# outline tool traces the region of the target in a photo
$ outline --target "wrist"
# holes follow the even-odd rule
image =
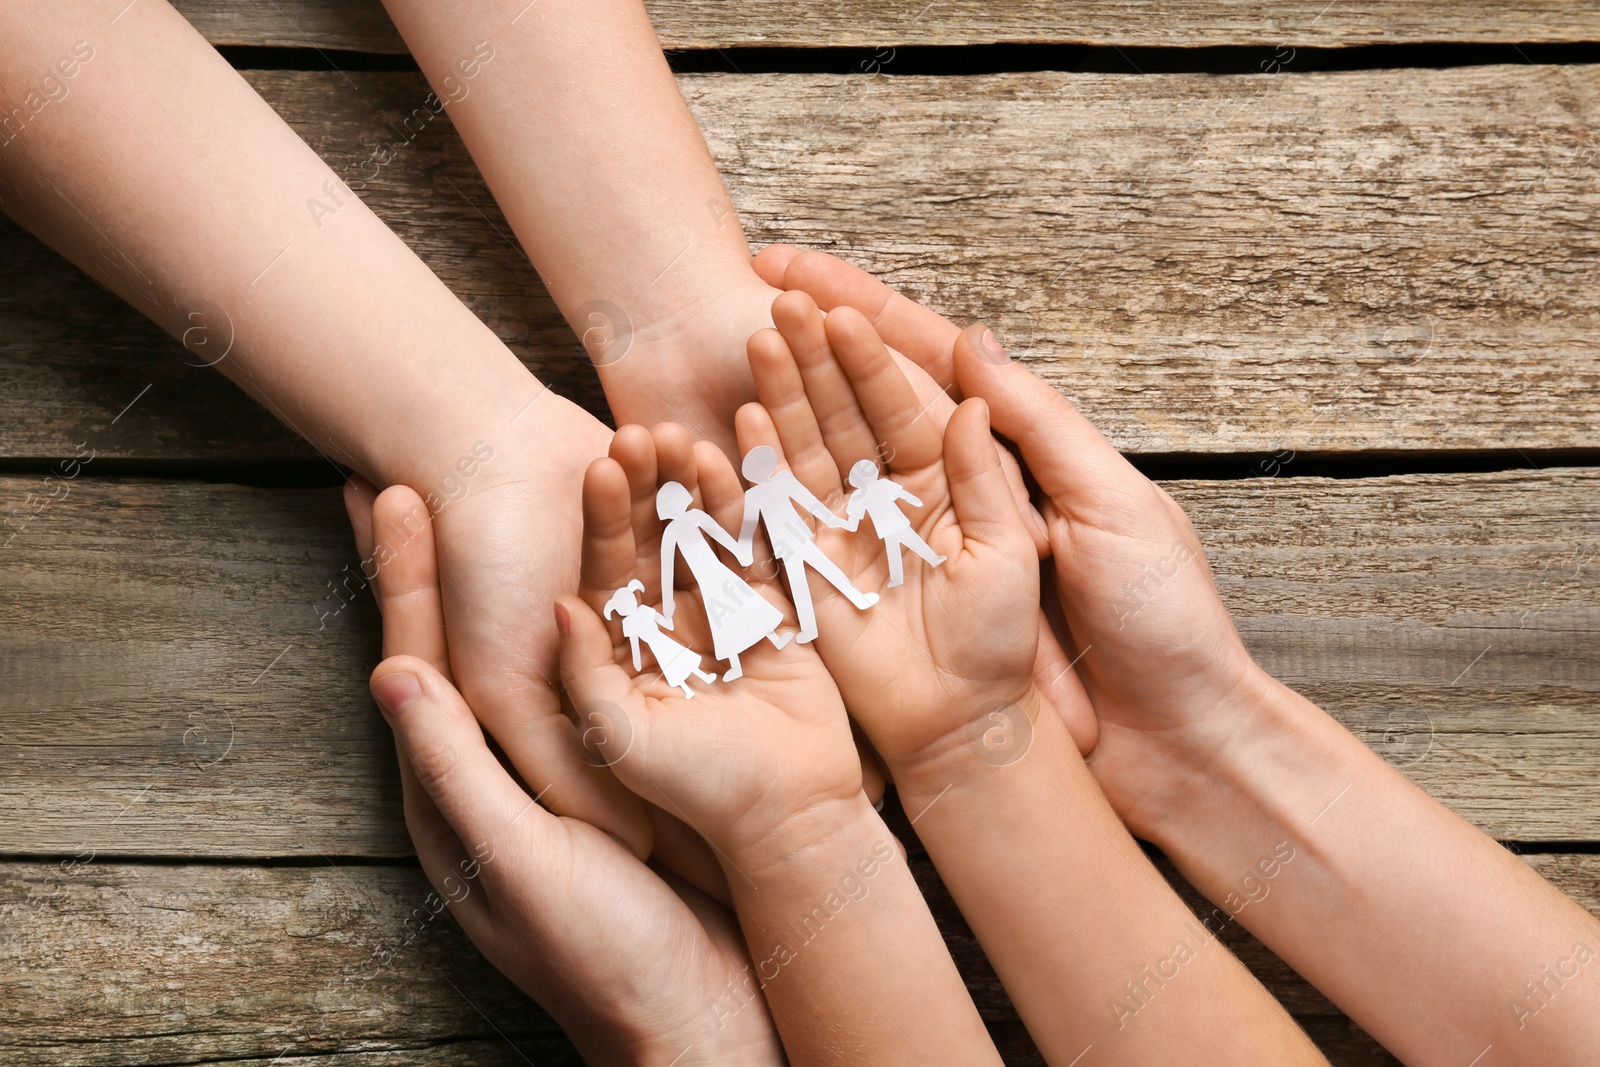
[[[884,757],[903,807],[910,817],[916,817],[949,789],[984,789],[1018,778],[1017,771],[1060,758],[1063,741],[1070,745],[1061,717],[1031,682],[1018,699],[989,711],[921,745],[916,750]]]
[[[1355,778],[1364,774],[1363,757],[1371,754],[1365,745],[1317,707],[1257,667],[1207,716],[1217,725],[1203,741],[1190,737],[1174,752],[1171,772],[1161,776],[1161,784],[1142,798],[1135,812],[1123,813],[1132,832],[1158,846],[1180,866],[1204,862],[1204,854],[1224,837],[1236,837],[1247,827],[1264,834],[1302,834]]]
[[[420,429],[403,459],[394,464],[381,484],[408,484],[420,494],[436,517],[448,507],[480,491],[514,484],[529,486],[556,496],[579,493],[584,470],[593,459],[605,454],[611,432],[590,414],[549,389],[524,371],[494,397],[467,398]]]
[[[855,858],[855,852],[870,851],[875,841],[891,842],[890,832],[863,792],[851,797],[830,797],[817,799],[753,831],[745,827],[718,842],[729,883],[737,898],[740,888],[776,882],[792,884],[789,879],[812,880]]]

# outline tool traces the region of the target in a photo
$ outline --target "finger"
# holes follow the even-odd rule
[[[506,772],[489,748],[479,724],[456,689],[428,663],[418,657],[402,656],[387,658],[373,671],[369,688],[394,731],[399,750],[422,788],[463,843],[470,847],[504,845],[532,801]]]
[[[841,484],[845,474],[858,459],[876,454],[877,440],[868,424],[849,381],[833,352],[822,316],[808,295],[797,292],[786,292],[774,300],[773,317],[776,328],[782,335],[800,372],[807,397],[828,452],[832,455]]]
[[[585,472],[582,504],[584,525],[581,552],[579,593],[595,610],[600,611],[613,593],[641,575],[635,549],[634,516],[629,478],[617,460],[606,457],[593,461]]]
[[[408,655],[421,658],[447,678],[451,677],[432,520],[422,499],[409,486],[393,485],[378,496],[372,508],[376,578],[376,594],[383,617],[382,636],[384,656]]]
[[[1135,471],[1087,419],[1064,397],[1021,365],[1009,361],[991,333],[977,323],[962,334],[955,348],[955,369],[962,389],[969,397],[981,397],[988,403],[993,428],[1018,446],[1027,467],[1047,496],[1063,500],[1100,479],[1120,479]]]
[[[743,523],[744,491],[740,478],[724,451],[709,442],[702,441],[695,444],[697,473],[704,509],[725,530],[737,536]]]
[[[694,450],[694,438],[687,429],[676,423],[661,423],[652,428],[651,433],[656,448],[658,484],[674,481],[684,485],[696,500],[695,506],[699,507],[698,496],[697,466]]]
[[[886,455],[890,470],[920,469],[939,460],[943,436],[923,405],[918,403],[916,393],[865,316],[851,307],[842,307],[830,314],[824,327],[833,353],[848,377],[853,393],[880,449],[856,455],[856,461],[867,455]]]
[[[1041,610],[1038,641],[1033,675],[1036,687],[1061,717],[1081,754],[1087,756],[1098,744],[1099,722],[1080,679],[1073,669],[1073,661],[1064,650],[1045,613]],[[1041,582],[1043,588],[1053,589],[1053,584],[1047,585]]]
[[[1021,550],[1033,555],[1033,546],[1010,486],[1003,472],[990,430],[986,405],[980,398],[963,401],[952,416],[944,435],[944,461],[952,505],[964,539],[1007,550]]]
[[[762,280],[774,288],[782,288],[785,270],[794,257],[800,254],[801,249],[787,244],[780,243],[767,246],[755,255],[752,261],[752,267]]]
[[[813,494],[823,499],[843,490],[838,465],[826,446],[798,366],[782,334],[774,329],[758,331],[747,343],[747,353],[760,402],[771,418],[793,473]]]
[[[402,783],[404,815],[408,832],[424,872],[436,892],[451,904],[451,910],[471,938],[489,929],[487,899],[484,893],[471,893],[462,876],[472,869],[472,860],[460,838],[417,777],[397,740],[396,748]]]
[[[358,474],[352,474],[343,486],[343,499],[352,529],[358,553],[363,563],[364,573],[371,573],[370,564],[373,554],[372,507],[377,495],[377,489]]]
[[[626,475],[630,493],[633,531],[633,549],[637,562],[638,577],[645,581],[647,600],[658,595],[659,569],[658,562],[662,525],[657,515],[656,494],[658,486],[655,442],[650,430],[635,423],[620,428],[612,439],[608,455],[620,464]]]
[[[943,387],[955,382],[950,355],[961,330],[943,316],[907,298],[861,269],[822,252],[793,250],[786,246],[778,246],[783,250],[773,253],[759,269],[773,273],[780,263],[784,271],[781,282],[770,282],[782,288],[807,292],[821,309],[830,312],[845,305],[856,309],[866,316],[885,343],[909,357]]]
[[[635,731],[641,726],[644,704],[629,673],[617,660],[611,638],[599,616],[577,597],[558,596],[554,608],[561,637],[560,664],[562,682],[577,712],[584,744],[614,771],[623,762],[635,740]]]

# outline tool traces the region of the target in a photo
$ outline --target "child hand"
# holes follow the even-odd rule
[[[1196,533],[1183,511],[1165,492],[1142,475],[1056,390],[1007,358],[990,331],[977,324],[962,332],[953,349],[954,370],[963,393],[988,401],[995,429],[1014,442],[1047,499],[1043,509],[1052,548],[1054,576],[1079,673],[1101,722],[1100,738],[1090,766],[1116,810],[1136,833],[1149,834],[1164,787],[1205,766],[1241,727],[1235,716],[1216,714],[1258,670],[1243,646],[1216,589]]]
[[[625,427],[609,457],[592,463],[584,483],[584,532],[580,595],[557,600],[557,627],[562,630],[562,677],[587,742],[631,790],[687,822],[718,850],[730,880],[740,879],[740,859],[795,817],[839,801],[853,804],[862,799],[862,772],[843,702],[816,653],[776,632],[792,612],[775,583],[733,570],[716,557],[705,537],[733,548],[727,528],[738,523],[743,490],[728,460],[709,443],[692,444],[683,428],[666,423],[651,433]],[[730,662],[729,680],[715,681],[717,662],[695,650],[712,649]],[[728,619],[758,626],[735,641]],[[671,568],[673,558],[696,572],[681,583]],[[658,599],[672,605],[670,634],[663,611],[649,606]]]
[[[581,820],[556,817],[523,791],[491,752],[472,713],[451,682],[433,530],[415,492],[394,486],[369,506],[351,510],[359,539],[398,546],[379,568],[374,586],[382,609],[385,660],[373,673],[372,688],[395,732],[400,758],[407,826],[440,908],[447,903],[465,931],[492,963],[556,1017],[589,1062],[703,1064],[785,1063],[767,1006],[749,978],[749,964],[733,915],[693,887],[640,861],[611,837]]]
[[[850,709],[891,768],[980,735],[990,715],[1018,705],[1030,718],[1039,703],[1031,678],[1038,636],[1038,554],[998,458],[983,402],[971,400],[959,407],[941,432],[869,322],[854,309],[842,308],[825,319],[805,294],[787,293],[773,305],[777,329],[759,332],[749,341],[750,359],[762,403],[740,409],[737,426],[742,451],[776,446],[796,479],[818,498],[843,504],[850,518],[863,521],[854,532],[824,524],[814,542],[844,572],[845,588],[787,563],[791,583],[808,580],[820,630],[818,646]],[[878,461],[907,495],[885,502]],[[860,596],[877,592],[880,599],[868,610],[857,610]]]

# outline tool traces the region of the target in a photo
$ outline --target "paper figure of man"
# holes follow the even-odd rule
[[[923,507],[921,500],[893,480],[880,476],[876,461],[864,458],[853,465],[848,480],[855,490],[848,501],[846,518],[850,528],[856,528],[863,516],[871,520],[874,530],[883,542],[887,553],[889,572],[888,587],[900,586],[904,581],[902,548],[908,548],[933,567],[945,562],[945,557],[935,554],[929,545],[917,534],[899,506],[901,500],[917,508]]]
[[[769,446],[757,446],[744,457],[741,471],[752,486],[746,491],[744,518],[738,541],[748,558],[758,524],[764,528],[776,558],[782,562],[801,629],[795,640],[806,644],[817,637],[817,622],[806,570],[809,566],[843,594],[858,609],[868,609],[878,601],[878,594],[860,592],[847,575],[816,546],[814,533],[796,507],[796,503],[828,527],[848,528],[849,524],[832,512],[789,471],[776,472],[777,452]]]
[[[667,523],[661,542],[661,575],[664,618],[670,623],[673,615],[673,586],[676,559],[681,555],[697,584],[712,634],[714,656],[730,664],[722,680],[731,682],[742,676],[741,654],[765,638],[780,650],[789,642],[789,636],[778,636],[777,627],[784,621],[781,611],[718,559],[707,538],[730,550],[742,564],[749,564],[752,554],[703,510],[691,508],[692,496],[683,484],[667,481],[657,490],[657,515]]]
[[[603,609],[604,618],[610,619],[615,613],[623,618],[623,634],[630,642],[635,671],[643,671],[641,643],[649,648],[668,684],[681,688],[686,698],[691,699],[696,695],[686,683],[691,675],[707,683],[716,682],[716,676],[701,669],[702,656],[661,631],[661,627],[671,630],[672,622],[650,606],[639,603],[635,594],[645,589],[642,581],[635,579],[624,588],[616,590]]]

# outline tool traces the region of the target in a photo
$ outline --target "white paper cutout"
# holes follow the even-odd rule
[[[770,446],[758,446],[745,455],[742,466],[745,478],[753,484],[745,495],[745,510],[739,540],[745,565],[753,556],[753,539],[758,524],[764,527],[776,558],[783,564],[801,630],[794,640],[804,645],[817,637],[817,624],[806,568],[814,569],[862,611],[879,601],[877,593],[862,593],[846,574],[817,547],[814,534],[794,505],[798,504],[827,526],[846,529],[848,523],[833,513],[788,471],[776,472],[777,453]]]
[[[861,459],[850,469],[849,482],[855,489],[848,501],[846,516],[849,529],[857,529],[863,516],[870,519],[876,534],[883,542],[888,556],[889,588],[901,585],[904,581],[902,547],[909,549],[932,566],[937,567],[947,559],[937,554],[914,530],[911,523],[900,509],[899,502],[904,501],[918,508],[923,506],[920,500],[891,479],[881,476],[876,461],[872,459]]]
[[[908,549],[934,568],[946,562],[918,535],[899,504],[923,507],[922,501],[881,472],[875,459],[862,459],[850,469],[851,493],[844,518],[837,516],[789,471],[778,471],[776,450],[760,445],[745,456],[741,469],[749,483],[739,537],[734,537],[706,512],[692,507],[692,495],[680,482],[666,482],[657,491],[657,514],[666,523],[661,544],[662,611],[640,603],[636,595],[645,588],[638,579],[615,591],[603,610],[607,620],[618,614],[631,647],[635,672],[643,669],[642,648],[648,646],[668,683],[695,697],[687,682],[691,676],[710,684],[718,677],[701,669],[702,655],[663,632],[673,628],[675,567],[681,556],[699,590],[712,636],[714,657],[730,664],[720,680],[727,682],[742,677],[741,654],[765,639],[780,650],[791,642],[808,643],[817,637],[817,622],[806,568],[815,570],[862,611],[876,605],[880,594],[860,591],[838,565],[822,552],[799,507],[827,526],[856,532],[863,518],[870,520],[888,555],[889,589],[904,583],[903,551]],[[752,564],[757,527],[763,528],[786,575],[801,629],[798,635],[777,634],[783,613],[719,558],[710,541],[728,550],[743,567]]]
[[[670,625],[673,614],[673,581],[676,559],[681,554],[700,590],[712,636],[714,657],[731,665],[721,680],[732,681],[743,675],[739,655],[765,639],[781,650],[790,639],[775,633],[783,614],[718,558],[707,537],[728,549],[743,565],[749,566],[754,554],[734,538],[704,511],[690,507],[692,496],[680,482],[666,482],[657,493],[658,516],[667,523],[661,542],[661,582],[664,617]]]
[[[641,643],[649,648],[668,684],[681,688],[686,698],[691,699],[696,695],[686,683],[691,675],[707,683],[716,682],[716,676],[701,669],[702,656],[661,631],[661,627],[672,629],[672,621],[651,607],[639,603],[635,594],[644,590],[644,583],[636,578],[624,588],[616,590],[603,609],[604,618],[610,619],[614,613],[623,618],[623,635],[629,639],[635,672],[643,669]]]

